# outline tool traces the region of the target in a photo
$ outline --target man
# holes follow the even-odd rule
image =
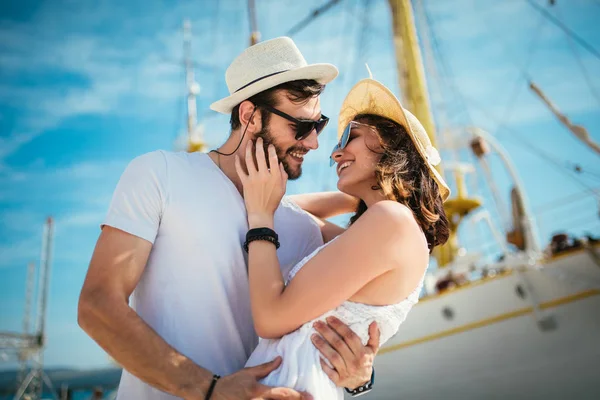
[[[242,368],[258,341],[251,318],[245,255],[241,247],[248,229],[240,182],[234,167],[233,155],[249,141],[260,137],[277,147],[279,157],[290,177],[299,178],[304,154],[318,146],[317,136],[328,121],[320,113],[319,97],[325,85],[337,76],[337,68],[328,64],[308,65],[290,38],[277,38],[248,48],[227,68],[226,79],[231,95],[213,104],[210,108],[231,115],[232,132],[226,143],[212,154],[155,152],[138,157],[131,162],[120,179],[93,255],[79,301],[78,319],[82,328],[124,368],[118,395],[119,399],[170,399],[174,396],[189,399],[300,399],[303,395],[287,388],[268,388],[257,381],[278,367],[280,360],[252,368]],[[378,348],[376,329],[372,329],[372,339],[366,347],[346,326],[336,323],[319,331],[323,337],[315,339],[315,344],[336,369],[327,372],[338,385],[354,388],[370,380],[373,358]],[[294,265],[323,243],[319,229],[310,216],[285,199],[274,216],[281,243],[278,254],[284,277]]]

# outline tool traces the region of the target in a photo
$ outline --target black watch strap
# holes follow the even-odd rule
[[[375,371],[373,367],[371,378],[370,381],[361,386],[358,387],[354,389],[350,389],[346,388],[345,389],[347,393],[351,394],[352,397],[357,397],[362,395],[372,390],[374,385],[375,377]]]
[[[212,379],[211,384],[209,388],[205,397],[205,400],[209,400],[210,399],[212,395],[218,379],[220,379],[220,375],[214,374]]]

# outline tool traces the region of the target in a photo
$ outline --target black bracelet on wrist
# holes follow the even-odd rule
[[[277,233],[273,230],[269,228],[264,227],[262,228],[257,228],[251,229],[247,232],[246,236],[246,240],[243,245],[244,250],[248,253],[248,246],[252,241],[259,240],[268,241],[274,244],[278,250],[280,246]]]
[[[278,240],[278,236],[276,232],[273,229],[265,227],[260,227],[262,228],[257,228],[249,229],[246,235],[246,239],[249,239],[250,237],[257,236],[271,236]]]
[[[205,400],[209,400],[213,392],[216,385],[217,381],[220,377],[219,375],[215,374],[214,373],[211,384],[209,388],[205,397]]]

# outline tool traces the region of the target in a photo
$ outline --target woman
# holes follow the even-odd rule
[[[448,224],[442,204],[449,194],[449,189],[434,167],[440,159],[422,126],[416,118],[402,107],[394,95],[380,83],[371,79],[361,80],[350,92],[342,105],[339,125],[340,141],[331,154],[331,163],[336,165],[339,190],[360,200],[349,227],[344,233],[323,226],[325,240],[333,239],[296,265],[287,277],[282,277],[276,253],[277,237],[273,230],[273,214],[284,194],[287,177],[271,145],[268,150],[268,165],[261,139],[257,140],[255,152],[251,141],[246,150],[247,173],[236,157],[236,169],[242,181],[250,231],[245,245],[249,254],[250,297],[254,324],[261,341],[246,365],[257,365],[282,355],[283,364],[261,382],[269,385],[286,386],[311,393],[316,399],[343,399],[343,391],[328,378],[335,373],[321,358],[311,342],[314,324],[332,315],[347,323],[366,345],[369,325],[377,321],[383,343],[395,334],[411,308],[417,301],[432,249],[448,239]]]

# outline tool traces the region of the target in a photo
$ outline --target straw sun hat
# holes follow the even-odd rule
[[[444,202],[450,196],[450,189],[435,167],[441,160],[438,152],[432,144],[424,128],[417,118],[407,110],[403,108],[399,101],[393,93],[381,83],[373,79],[363,79],[352,88],[346,97],[341,108],[338,124],[338,137],[339,139],[347,126],[358,114],[371,114],[387,118],[399,124],[405,128],[416,148],[425,161],[431,175],[438,184],[441,197]]]
[[[338,74],[338,70],[333,64],[308,64],[293,41],[287,37],[281,37],[259,43],[248,48],[233,61],[226,71],[225,76],[230,95],[211,104],[210,109],[225,114],[230,113],[235,106],[254,95],[283,83],[296,80],[311,79],[321,84],[326,84],[333,80]]]

